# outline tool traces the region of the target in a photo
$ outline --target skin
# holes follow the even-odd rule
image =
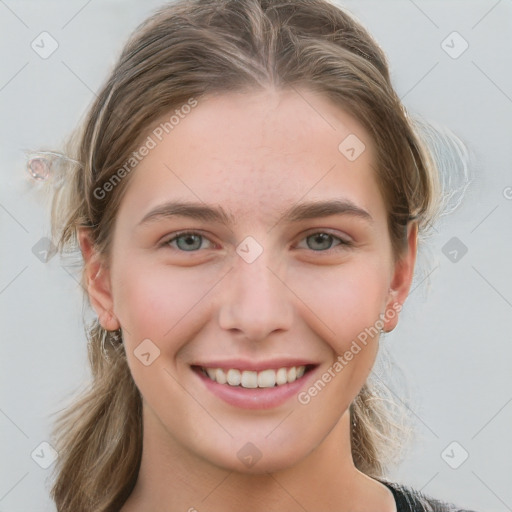
[[[85,261],[90,299],[103,327],[110,330],[121,327],[130,370],[143,398],[143,457],[136,487],[121,511],[281,511],[396,511],[391,491],[354,468],[350,446],[349,406],[370,374],[378,349],[378,334],[305,406],[294,397],[278,407],[260,411],[231,406],[210,392],[189,366],[194,363],[235,358],[263,361],[284,357],[300,357],[319,365],[304,378],[304,391],[331,367],[338,354],[343,354],[362,331],[407,297],[412,279],[416,253],[417,225],[408,226],[408,251],[397,261],[393,258],[384,201],[375,178],[375,152],[372,140],[357,120],[318,94],[308,91],[267,89],[242,93],[228,93],[205,98],[137,165],[121,203],[115,224],[109,264],[92,246],[85,229],[78,234]],[[176,216],[138,225],[142,218],[155,206],[172,199],[219,205],[235,219],[230,225]],[[278,221],[283,210],[299,202],[347,198],[371,215],[372,222],[348,213],[293,222]],[[355,134],[367,147],[352,163],[337,148],[349,134]],[[246,236],[252,236],[264,251],[250,264],[235,252]],[[161,354],[147,367],[133,353],[143,339],[150,339]],[[183,229],[200,230],[195,251],[183,250],[186,240],[159,246]],[[262,458],[250,468],[240,461],[236,453],[249,441],[258,448]],[[326,232],[353,243],[346,247],[335,238],[324,246],[310,234]],[[385,320],[385,332],[397,326],[398,314]]]

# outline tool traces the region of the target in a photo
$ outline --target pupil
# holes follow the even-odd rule
[[[184,246],[186,247],[180,247],[183,249],[188,250],[192,249],[196,249],[199,247],[200,243],[199,236],[197,235],[184,235],[179,239],[183,241],[184,241]]]
[[[313,235],[313,237],[315,241],[315,243],[321,243],[319,244],[323,247],[320,248],[326,249],[330,248],[331,242],[330,237],[331,239],[331,235],[325,233],[321,233],[319,234]],[[314,250],[316,249],[313,247],[309,247]]]

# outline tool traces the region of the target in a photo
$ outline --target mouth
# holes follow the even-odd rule
[[[315,365],[299,365],[301,366],[282,367],[275,369],[265,369],[261,371],[247,370],[240,370],[236,368],[222,369],[224,368],[197,367],[201,373],[211,380],[220,384],[224,384],[234,387],[240,387],[248,389],[263,388],[271,388],[281,386],[292,383],[303,377],[306,372],[312,369]]]
[[[204,365],[192,365],[191,368],[200,379],[207,390],[217,397],[234,407],[246,409],[271,409],[279,406],[296,397],[319,365],[315,364],[306,364],[302,361],[260,364],[242,363],[234,361],[230,363],[223,362],[221,368],[219,363],[204,363]]]

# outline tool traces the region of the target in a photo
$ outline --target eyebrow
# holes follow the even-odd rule
[[[140,226],[168,218],[179,216],[207,222],[215,222],[226,225],[235,224],[235,216],[226,212],[221,206],[210,206],[204,203],[169,201],[154,208],[147,213],[138,224]],[[278,223],[283,221],[292,223],[310,219],[326,217],[334,215],[347,215],[360,218],[372,224],[373,219],[369,212],[348,200],[328,200],[326,201],[315,201],[296,204],[281,212]]]

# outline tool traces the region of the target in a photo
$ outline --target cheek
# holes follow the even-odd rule
[[[166,406],[163,397],[173,396],[178,402],[183,393],[181,388],[170,375],[169,370],[177,379],[182,377],[176,373],[176,366],[168,364],[176,358],[180,350],[202,327],[207,316],[205,309],[209,303],[206,299],[209,290],[213,287],[211,272],[209,277],[198,275],[197,268],[177,268],[166,265],[119,258],[113,274],[115,313],[118,317],[124,330],[123,337],[129,366],[133,377],[142,394],[155,410],[165,410]],[[145,353],[149,353],[149,357],[144,361]]]
[[[377,323],[386,303],[388,288],[388,278],[385,265],[377,259],[372,260],[367,258],[351,264],[341,265],[337,268],[320,268],[308,273],[303,272],[295,276],[293,290],[312,311],[312,317],[316,317],[316,323],[333,350],[338,354],[348,350],[353,340]]]
[[[160,264],[149,264],[139,265],[132,261],[129,265],[125,262],[120,262],[114,275],[114,282],[116,313],[129,334],[134,344],[145,338],[153,339],[157,344],[161,345],[164,339],[168,339],[171,331],[173,340],[177,338],[176,334],[185,324],[189,326],[198,323],[201,312],[205,304],[204,300],[213,284],[211,271],[209,276],[201,276],[196,268],[174,268]]]

